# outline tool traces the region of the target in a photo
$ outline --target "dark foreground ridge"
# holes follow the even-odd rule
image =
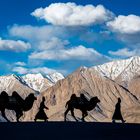
[[[9,139],[16,140],[130,140],[134,139],[135,140],[140,138],[140,124],[123,124],[119,123],[115,124],[109,123],[99,123],[91,122],[93,123],[81,122],[45,122],[47,123],[39,122],[34,123],[30,122],[25,122],[23,123],[1,123],[0,126],[0,139],[9,140]]]

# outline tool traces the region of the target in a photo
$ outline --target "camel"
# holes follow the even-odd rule
[[[8,95],[4,90],[0,95],[0,110],[2,114],[3,117],[8,121],[9,121],[6,116],[5,113],[5,109],[12,110],[14,110],[16,114],[16,119],[18,123],[20,118],[23,114],[23,110],[24,112],[30,110],[32,107],[35,100],[37,100],[37,99],[34,95],[33,93],[29,94],[26,98],[25,101],[15,90],[12,94],[12,96],[8,96]]]
[[[76,121],[77,121],[77,120],[74,114],[74,109],[79,109],[82,113],[82,121],[84,121],[84,118],[88,115],[87,111],[91,111],[92,110],[96,107],[97,103],[101,102],[100,101],[96,95],[96,97],[92,97],[89,101],[85,99],[84,99],[85,100],[81,99],[81,97],[83,98],[83,96],[80,97],[76,97],[75,93],[74,95],[73,93],[69,101],[67,101],[66,105],[67,109],[64,114],[64,119],[66,122],[66,115],[67,115],[69,111],[71,111],[71,115],[73,116]],[[82,102],[80,101],[82,100]]]

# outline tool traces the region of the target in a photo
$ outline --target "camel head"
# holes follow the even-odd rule
[[[36,100],[37,100],[37,99],[33,93],[31,93],[30,95],[29,93],[28,99],[33,100],[33,101]]]
[[[23,109],[23,111],[27,111],[31,109],[35,100],[37,100],[37,99],[33,93],[29,94],[26,98],[24,102]]]
[[[95,97],[91,98],[91,102],[96,103],[96,104],[100,102],[100,101],[96,95]]]

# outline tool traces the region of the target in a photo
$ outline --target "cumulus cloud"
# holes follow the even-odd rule
[[[79,46],[67,49],[52,50],[48,50],[39,52],[35,52],[30,55],[29,58],[31,59],[35,59],[50,60],[57,60],[55,61],[64,60],[83,60],[92,61],[98,58],[101,58],[102,56],[102,55],[92,48],[87,48],[81,45]]]
[[[67,3],[54,3],[45,8],[39,8],[35,10],[35,11],[31,13],[31,15],[36,17],[39,19],[44,19],[45,21],[54,25],[71,26],[86,26],[95,24],[99,24],[109,20],[114,16],[114,14],[103,6],[104,5],[99,5],[95,6],[91,5],[91,4],[83,6],[84,5],[77,5],[74,3],[69,2]]]
[[[125,57],[129,57],[137,55],[137,51],[138,52],[136,49],[132,50],[131,50],[127,48],[123,48],[121,49],[120,49],[116,51],[109,51],[109,54],[114,56]]]
[[[17,37],[28,40],[34,42],[45,40],[47,40],[55,36],[56,37],[65,36],[63,35],[67,34],[66,29],[67,28],[65,28],[54,26],[49,25],[45,26],[38,26],[24,25],[22,26],[18,25],[14,25],[10,27],[9,28],[9,32],[10,36]]]
[[[30,44],[20,40],[14,41],[16,40],[3,40],[1,37],[0,39],[0,50],[12,51],[17,52],[24,52],[32,47],[31,46]]]
[[[139,32],[140,32],[140,16],[132,15],[125,16],[121,15],[120,15],[117,17],[112,21],[107,22],[107,25],[109,28],[110,29],[114,32],[120,33],[123,34],[135,34]]]
[[[57,49],[61,49],[68,45],[69,45],[69,41],[67,40],[62,40],[58,38],[54,37],[51,37],[53,38],[49,38],[51,39],[47,41],[41,41],[39,44],[38,49],[40,50],[44,50]]]
[[[21,75],[31,73],[41,73],[46,75],[47,74],[58,72],[54,69],[53,69],[45,67],[29,68],[21,67],[15,67],[11,70],[14,72],[16,72],[16,73]],[[64,72],[63,70],[62,72]],[[60,71],[61,73],[61,70]]]

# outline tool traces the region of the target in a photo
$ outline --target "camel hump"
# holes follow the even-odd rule
[[[15,91],[11,94],[13,95],[11,96],[13,100],[17,101],[15,102],[23,103],[24,101],[22,97]]]
[[[8,97],[8,95],[6,91],[2,91],[0,95],[2,97]]]
[[[9,99],[8,97],[9,97],[7,93],[8,92],[2,91],[0,95],[0,102],[5,103],[6,103],[10,100]]]

